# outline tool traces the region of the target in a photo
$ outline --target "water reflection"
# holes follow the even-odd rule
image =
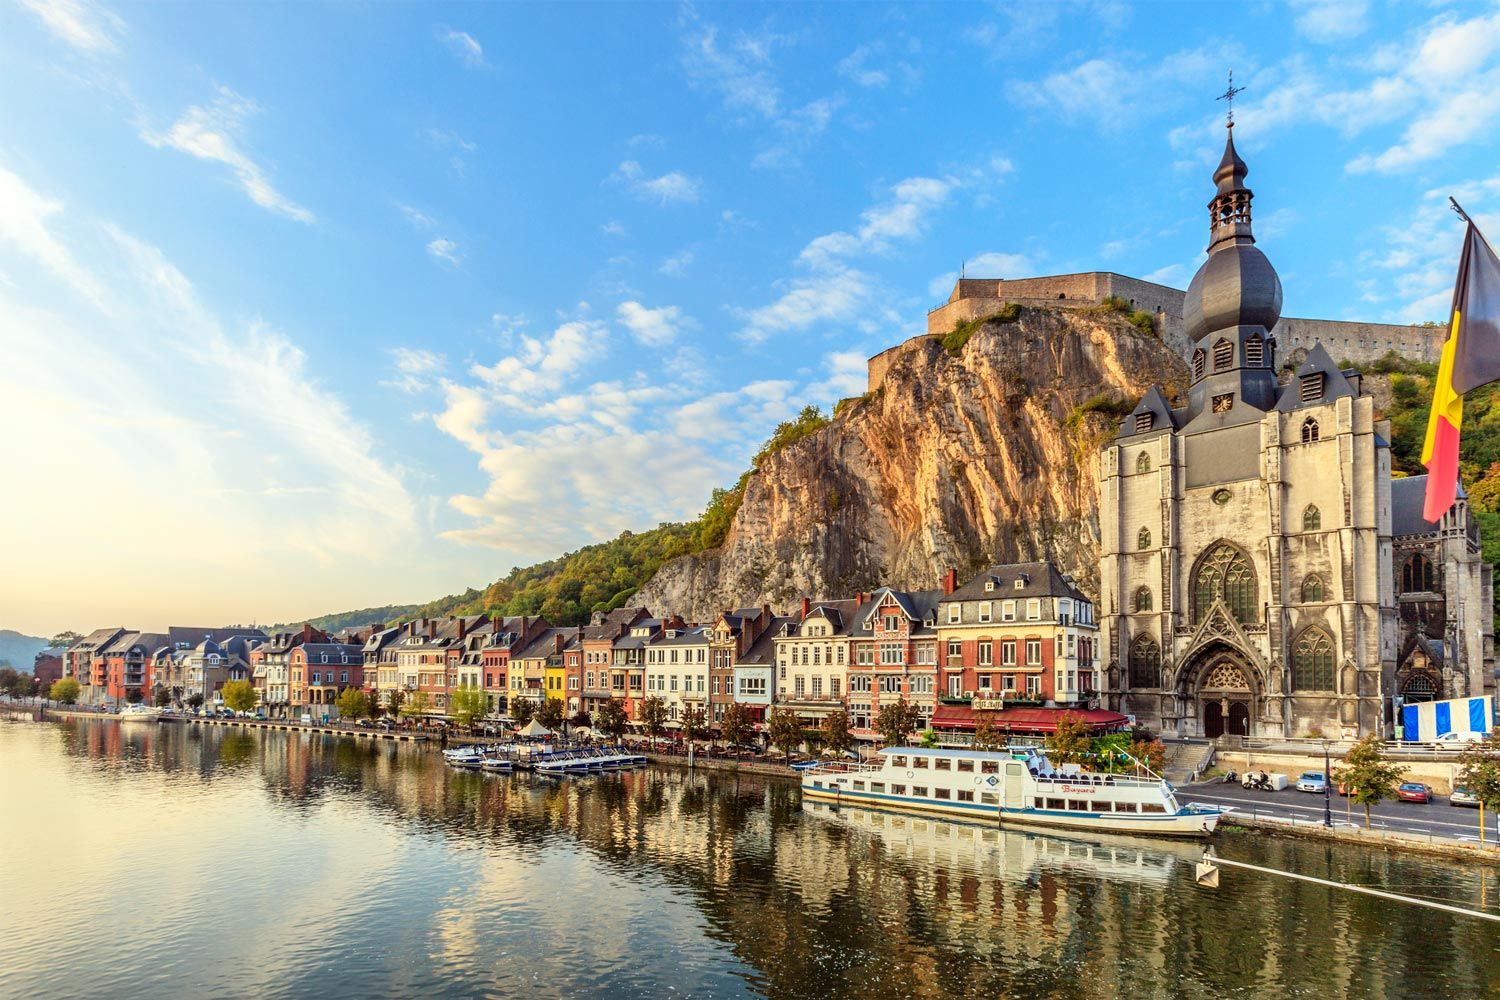
[[[1492,925],[1245,873],[1229,873],[1217,892],[1192,885],[1196,846],[1043,836],[861,809],[803,806],[796,786],[781,780],[669,769],[563,779],[453,772],[431,751],[305,734],[92,722],[61,726],[0,726],[0,843],[10,856],[53,835],[63,864],[43,877],[22,873],[0,914],[0,993],[10,996],[91,995],[410,995],[898,997],[981,996],[1354,996],[1487,995],[1500,978]],[[1493,869],[1292,841],[1228,836],[1219,844],[1223,855],[1496,908]],[[57,940],[75,941],[64,980],[46,956]],[[110,935],[76,935],[78,926],[110,927]]]

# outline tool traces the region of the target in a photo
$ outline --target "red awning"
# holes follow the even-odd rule
[[[1015,707],[987,712],[993,727],[1001,731],[1044,733],[1055,732],[1059,717],[1068,714],[1081,718],[1090,729],[1096,731],[1111,731],[1125,728],[1129,722],[1128,718],[1120,713],[1099,709],[1071,709],[1024,707]],[[939,704],[931,720],[935,729],[963,730],[972,731],[976,728],[976,712],[969,706]]]

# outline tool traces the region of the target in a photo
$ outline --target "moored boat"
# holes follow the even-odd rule
[[[1075,765],[1052,766],[1040,748],[1028,747],[1004,752],[915,747],[889,747],[881,751],[882,762],[869,764],[826,763],[802,772],[801,783],[804,796],[871,806],[996,820],[1001,824],[1059,829],[1096,830],[1135,835],[1202,837],[1212,834],[1226,808],[1178,804],[1170,784],[1141,766],[1141,776],[1088,772]]]
[[[118,714],[119,722],[145,722],[154,723],[159,721],[162,717],[162,710],[142,704],[133,704],[122,708]]]

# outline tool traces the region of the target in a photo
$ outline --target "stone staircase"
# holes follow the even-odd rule
[[[1211,764],[1216,748],[1212,742],[1205,740],[1180,739],[1182,740],[1164,740],[1165,758],[1163,777],[1174,785],[1191,783]]]

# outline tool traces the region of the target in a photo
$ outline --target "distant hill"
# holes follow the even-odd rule
[[[390,605],[328,614],[305,621],[314,627],[326,631],[334,631],[345,628],[368,625],[373,622],[388,622],[394,619],[410,617],[418,605]],[[302,621],[266,627],[266,631],[270,632],[301,625]]]
[[[36,654],[50,645],[48,638],[26,635],[13,630],[0,630],[0,666],[8,665],[16,669],[27,672],[31,671]]]

